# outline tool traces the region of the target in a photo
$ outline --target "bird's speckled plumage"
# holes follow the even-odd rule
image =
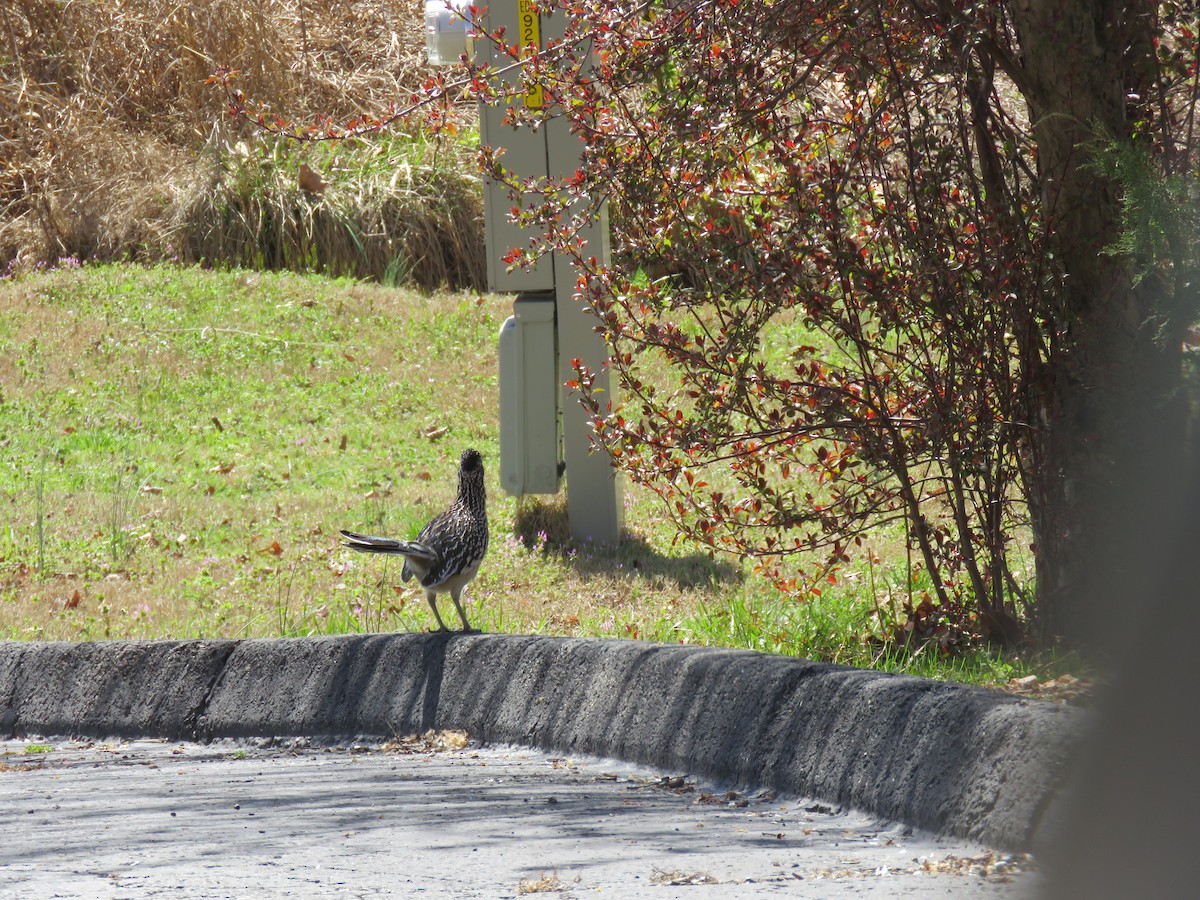
[[[370,536],[348,531],[341,532],[347,540],[345,546],[360,552],[395,554],[406,558],[401,576],[405,581],[415,576],[424,589],[441,632],[447,630],[436,605],[436,594],[449,593],[461,619],[464,633],[471,630],[460,602],[460,595],[467,583],[475,577],[488,547],[488,530],[482,457],[475,449],[467,449],[461,456],[458,475],[458,494],[451,506],[428,522],[413,542]]]

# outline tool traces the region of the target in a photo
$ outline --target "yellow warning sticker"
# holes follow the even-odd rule
[[[539,16],[533,7],[532,0],[518,0],[519,41],[522,57],[527,58],[540,48],[540,25]],[[540,110],[544,105],[544,93],[541,84],[529,84],[524,97],[527,108]]]

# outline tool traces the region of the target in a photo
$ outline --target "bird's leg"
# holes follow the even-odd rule
[[[451,591],[451,598],[457,610],[463,625],[462,633],[479,633],[479,629],[475,629],[470,626],[462,606],[459,599],[459,595],[460,591]]]
[[[442,620],[436,604],[436,595],[431,592],[427,594],[427,600],[431,608],[439,626],[437,632],[445,632],[449,630]]]

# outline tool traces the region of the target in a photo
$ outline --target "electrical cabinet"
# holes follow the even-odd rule
[[[554,494],[559,490],[562,467],[562,449],[556,343],[554,294],[539,296],[525,294],[514,301],[514,315],[506,320],[501,329],[499,339],[500,420],[500,476],[502,485],[509,494]]]

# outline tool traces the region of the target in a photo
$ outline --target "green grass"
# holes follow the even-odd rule
[[[397,562],[352,554],[339,546],[340,527],[410,536],[452,497],[458,453],[475,445],[488,461],[492,545],[484,568],[465,594],[472,622],[487,631],[634,638],[745,648],[983,683],[1000,683],[1031,670],[1030,661],[979,654],[949,662],[930,652],[886,656],[870,640],[892,607],[879,586],[904,584],[904,559],[880,562],[870,574],[851,569],[819,599],[799,604],[776,593],[738,560],[714,559],[679,541],[648,493],[626,496],[628,535],[615,549],[574,544],[566,535],[564,502],[511,499],[498,486],[496,337],[511,308],[508,298],[403,290],[314,276],[169,267],[96,266],[52,271],[0,282],[0,559],[0,639],[187,638],[416,630],[430,626],[431,615],[420,591],[400,581]],[[883,535],[879,550],[896,556],[894,535]]]

